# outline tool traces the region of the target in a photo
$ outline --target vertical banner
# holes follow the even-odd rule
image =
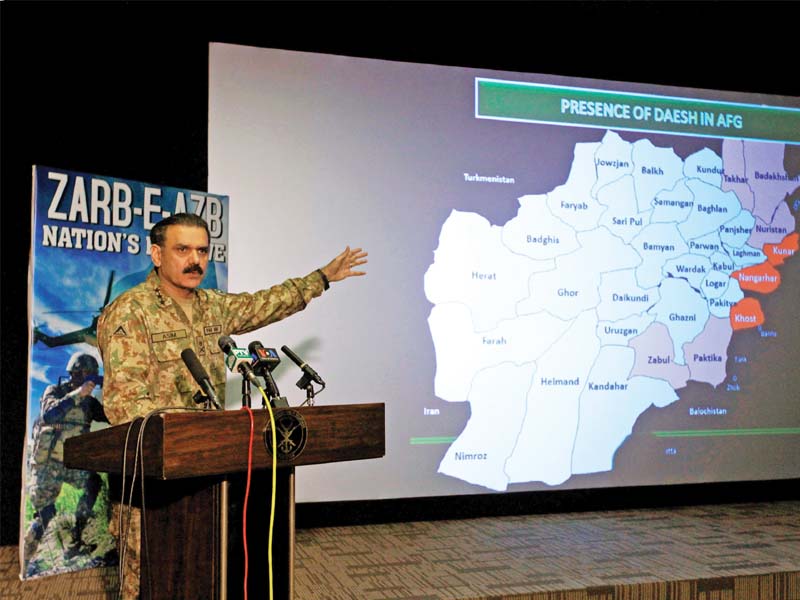
[[[96,341],[97,320],[103,308],[122,292],[144,281],[151,269],[149,232],[158,221],[175,213],[192,212],[207,221],[211,235],[210,266],[202,287],[227,290],[228,197],[189,190],[39,166],[33,168],[32,243],[29,278],[29,335],[28,394],[29,400],[20,525],[21,579],[25,579],[116,563],[116,543],[107,531],[109,508],[107,475],[65,468],[63,461],[64,440],[108,425],[102,409],[103,369]]]

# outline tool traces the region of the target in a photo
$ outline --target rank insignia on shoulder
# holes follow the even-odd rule
[[[127,332],[126,331],[122,325],[120,325],[114,332],[112,336],[115,337],[123,337],[127,336]]]

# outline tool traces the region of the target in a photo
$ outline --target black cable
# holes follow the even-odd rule
[[[131,432],[137,420],[135,419],[128,424],[123,451],[122,466],[122,478],[120,504],[118,519],[118,528],[120,551],[120,559],[118,573],[119,586],[117,600],[122,600],[124,579],[124,567],[127,550],[127,543],[130,527],[132,496],[128,508],[128,519],[123,529],[123,517],[125,505],[125,484],[127,473],[127,450]]]
[[[137,472],[141,471],[141,528],[143,544],[140,548],[140,566],[143,554],[146,561],[148,577],[148,589],[150,597],[152,597],[152,572],[150,560],[146,521],[145,482],[145,468],[143,452],[144,432],[147,424],[151,417],[170,412],[205,412],[207,409],[190,407],[162,407],[149,412],[142,418],[135,419],[129,423],[126,434],[122,466],[122,485],[120,511],[118,522],[121,549],[120,555],[118,600],[122,600],[124,577],[124,566],[131,521],[133,496]],[[127,518],[123,534],[122,522],[125,505],[125,483],[127,472],[127,450],[131,431],[137,421],[141,422],[137,438],[131,486],[127,506]]]

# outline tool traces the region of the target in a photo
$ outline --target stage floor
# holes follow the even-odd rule
[[[298,531],[295,586],[296,600],[483,599],[604,599],[631,598],[706,599],[800,598],[800,501],[542,515],[315,529]]]
[[[800,502],[778,502],[658,509],[573,513],[298,530],[294,600],[800,600]],[[97,569],[25,582],[18,581],[17,546],[0,547],[0,598],[8,600],[112,599],[117,578],[113,569]]]

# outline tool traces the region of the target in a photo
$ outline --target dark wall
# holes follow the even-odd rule
[[[0,2],[2,81],[2,168],[0,207],[2,273],[0,295],[2,348],[0,410],[0,544],[16,544],[22,452],[26,408],[27,278],[30,226],[31,165],[40,164],[187,188],[205,189],[207,178],[207,43],[213,41],[399,60],[794,95],[800,95],[800,80],[795,74],[796,41],[791,3],[535,3],[265,3],[32,3]],[[340,506],[339,514],[354,521],[370,513],[375,519],[513,512],[520,503],[509,499],[503,507],[492,497],[439,503],[429,501],[386,503],[366,512]],[[680,497],[705,501],[786,495],[784,484],[699,489]],[[552,496],[536,505],[545,508],[615,505],[613,492]],[[670,503],[660,490],[638,490],[641,502]]]

